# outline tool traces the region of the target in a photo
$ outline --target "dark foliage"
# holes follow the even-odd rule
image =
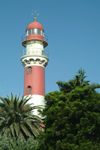
[[[77,74],[74,78],[74,79],[68,81],[70,82],[64,82],[58,81],[57,83],[59,87],[60,91],[51,92],[45,96],[46,102],[46,108],[45,108],[43,113],[46,117],[45,118],[45,123],[46,129],[45,127],[45,132],[41,134],[40,141],[41,139],[41,145],[36,149],[41,150],[100,150],[100,93],[96,92],[96,88],[100,88],[100,85],[94,85],[96,84],[91,85],[90,86],[89,81],[85,81],[86,76],[84,76],[85,72],[85,71],[81,69],[78,72],[78,76]]]

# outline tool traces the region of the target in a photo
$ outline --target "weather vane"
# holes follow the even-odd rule
[[[36,21],[37,20],[36,15],[40,15],[36,12],[39,10],[31,10],[35,12],[30,14],[33,15],[34,15],[34,21]]]

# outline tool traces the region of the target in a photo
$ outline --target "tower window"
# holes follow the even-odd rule
[[[31,88],[32,90],[31,86],[28,86],[27,88],[27,92],[28,94],[31,93]]]
[[[28,67],[27,73],[28,71],[28,73],[32,73],[32,67]]]

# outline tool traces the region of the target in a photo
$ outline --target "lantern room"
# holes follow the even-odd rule
[[[48,44],[48,38],[44,33],[44,29],[42,25],[38,22],[36,21],[31,22],[27,27],[26,30],[26,35],[25,33],[22,37],[22,44],[25,48],[26,47],[26,43],[29,41],[33,41],[31,40],[36,41],[41,41],[42,42],[44,47],[46,47]]]

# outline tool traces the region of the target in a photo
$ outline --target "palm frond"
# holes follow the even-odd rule
[[[13,137],[15,137],[14,128],[13,124],[11,124],[10,127],[11,133]]]
[[[26,135],[27,136],[29,136],[30,138],[31,135],[29,131],[24,124],[20,124],[20,126],[23,131]]]
[[[19,132],[19,123],[14,122],[14,124],[13,122],[15,132],[18,138]]]
[[[16,112],[17,108],[17,102],[18,104],[17,99],[16,96],[13,104],[14,105],[14,109]]]

